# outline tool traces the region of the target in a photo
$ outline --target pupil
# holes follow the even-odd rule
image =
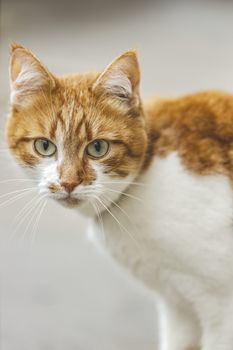
[[[96,151],[99,152],[100,152],[101,148],[101,142],[100,141],[96,141],[94,146],[95,146]]]
[[[49,146],[49,142],[46,140],[44,140],[43,143],[43,147],[45,151],[47,151]]]

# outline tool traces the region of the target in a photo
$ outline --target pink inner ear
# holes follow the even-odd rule
[[[105,70],[98,78],[94,88],[98,88],[99,86],[107,90],[107,92],[118,97],[127,98],[131,97],[138,87],[140,79],[139,67],[135,51],[129,51],[122,55],[110,64]]]
[[[11,64],[11,99],[12,103],[22,103],[22,97],[28,96],[36,91],[40,90],[48,85],[53,82],[52,76],[47,70],[33,54],[25,48],[20,47],[15,49],[12,53]]]
[[[14,105],[14,103],[19,103],[20,101],[20,97],[24,97],[29,95],[41,89],[45,86],[47,82],[45,78],[41,72],[40,72],[33,67],[33,65],[28,65],[28,63],[26,63],[22,66],[22,70],[19,73],[16,79],[12,84],[11,95],[11,101]]]
[[[46,82],[45,76],[42,73],[33,63],[29,62],[25,62],[22,66],[22,68],[17,77],[14,83],[16,87],[20,87],[22,90],[26,89],[30,89],[34,90],[39,88],[45,84]]]
[[[119,72],[115,71],[116,72],[113,71],[106,80],[103,85],[109,93],[110,93],[117,96],[125,98],[129,98],[132,94],[132,86],[130,81],[127,76],[127,75],[120,71]]]

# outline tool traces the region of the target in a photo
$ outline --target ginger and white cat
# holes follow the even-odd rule
[[[74,207],[92,218],[92,235],[116,260],[154,291],[159,302],[160,318],[160,350],[233,350],[233,169],[233,95],[220,92],[206,92],[174,99],[153,99],[147,103],[141,101],[139,93],[140,74],[136,53],[130,50],[116,59],[102,72],[59,77],[52,75],[28,49],[16,44],[12,44],[10,70],[11,88],[11,108],[7,129],[9,148],[22,166],[31,170],[38,182],[38,191],[67,206]]]

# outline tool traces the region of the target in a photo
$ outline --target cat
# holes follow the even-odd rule
[[[11,106],[7,126],[7,135],[9,148],[19,164],[30,171],[30,175],[38,179],[38,191],[68,207],[75,208],[90,218],[89,232],[95,241],[155,294],[160,315],[159,350],[233,350],[233,193],[232,189],[233,173],[233,95],[218,91],[200,92],[177,98],[153,98],[147,101],[142,101],[139,94],[140,72],[136,51],[129,50],[117,58],[102,72],[58,77],[51,73],[30,50],[14,43],[11,49],[10,72],[11,94]]]

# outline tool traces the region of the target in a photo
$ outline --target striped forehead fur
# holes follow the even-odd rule
[[[8,136],[9,144],[14,153],[20,158],[22,162],[28,163],[31,155],[34,161],[29,165],[34,166],[42,161],[38,155],[34,153],[30,143],[32,139],[40,137],[49,139],[61,148],[62,144],[64,157],[72,158],[72,167],[80,166],[91,171],[90,161],[84,161],[85,155],[85,149],[90,142],[96,139],[106,139],[110,144],[111,151],[102,159],[98,160],[99,165],[108,173],[125,177],[132,172],[136,173],[143,162],[143,158],[147,145],[147,140],[141,104],[136,107],[132,99],[121,101],[119,94],[120,90],[131,94],[136,86],[131,70],[134,63],[136,72],[138,68],[135,59],[130,58],[136,54],[132,52],[124,56],[128,63],[121,62],[121,58],[116,60],[116,66],[112,64],[109,72],[105,69],[104,74],[94,73],[56,77],[45,68],[39,60],[35,58],[35,66],[38,72],[45,74],[44,86],[34,94],[30,94],[30,102],[25,106],[22,101],[22,108],[16,108],[13,103],[8,125]],[[34,80],[30,79],[31,69],[25,70],[20,49],[17,59],[17,46],[13,54],[12,65],[18,65],[10,68],[14,73],[17,69],[16,81],[28,78],[33,85]],[[23,57],[32,62],[34,57],[24,49]],[[48,84],[47,80],[52,79],[56,84]],[[113,89],[110,94],[106,93],[111,85]],[[139,97],[138,91],[135,90],[135,96]],[[12,146],[16,142],[21,147]],[[133,117],[132,111],[133,109],[136,117]],[[34,89],[38,88],[36,82]],[[115,91],[117,85],[119,91]],[[20,65],[21,71],[17,70]],[[102,77],[105,83],[103,84]]]

